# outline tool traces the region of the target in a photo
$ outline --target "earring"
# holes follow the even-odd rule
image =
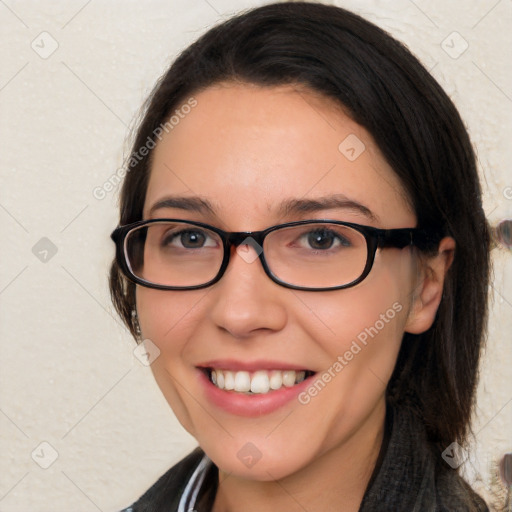
[[[142,334],[140,326],[136,309],[132,309],[132,314],[131,312],[132,318],[132,324],[133,326],[134,324],[137,341],[139,344],[142,340]]]

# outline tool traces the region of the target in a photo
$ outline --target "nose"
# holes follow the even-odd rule
[[[286,325],[287,315],[283,294],[290,291],[273,282],[265,273],[257,254],[255,247],[247,244],[241,244],[236,248],[231,246],[231,251],[229,264],[224,275],[214,286],[215,304],[212,310],[212,319],[219,328],[228,332],[234,337],[242,339],[265,332],[269,333],[281,330]]]

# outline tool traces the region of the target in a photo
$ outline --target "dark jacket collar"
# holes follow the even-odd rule
[[[390,434],[383,446],[385,453],[376,467],[364,496],[359,512],[402,512],[488,512],[488,508],[483,501],[459,475],[441,458],[441,451],[437,452],[434,446],[428,442],[424,426],[413,411],[403,408],[392,409],[388,407],[386,420]]]

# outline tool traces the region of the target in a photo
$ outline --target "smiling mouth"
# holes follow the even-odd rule
[[[219,389],[229,391],[251,395],[260,394],[266,394],[283,388],[290,388],[302,382],[316,373],[310,370],[259,370],[251,372],[247,371],[234,371],[221,369],[207,368],[200,368],[205,374],[213,385]]]

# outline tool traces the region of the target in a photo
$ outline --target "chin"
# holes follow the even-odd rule
[[[251,442],[246,439],[233,439],[220,443],[216,440],[200,442],[200,446],[222,472],[240,478],[259,481],[271,481],[281,479],[298,471],[310,462],[304,451],[304,447],[286,447],[284,440],[279,440],[277,446],[264,438]],[[300,454],[300,457],[290,455],[291,453]]]

